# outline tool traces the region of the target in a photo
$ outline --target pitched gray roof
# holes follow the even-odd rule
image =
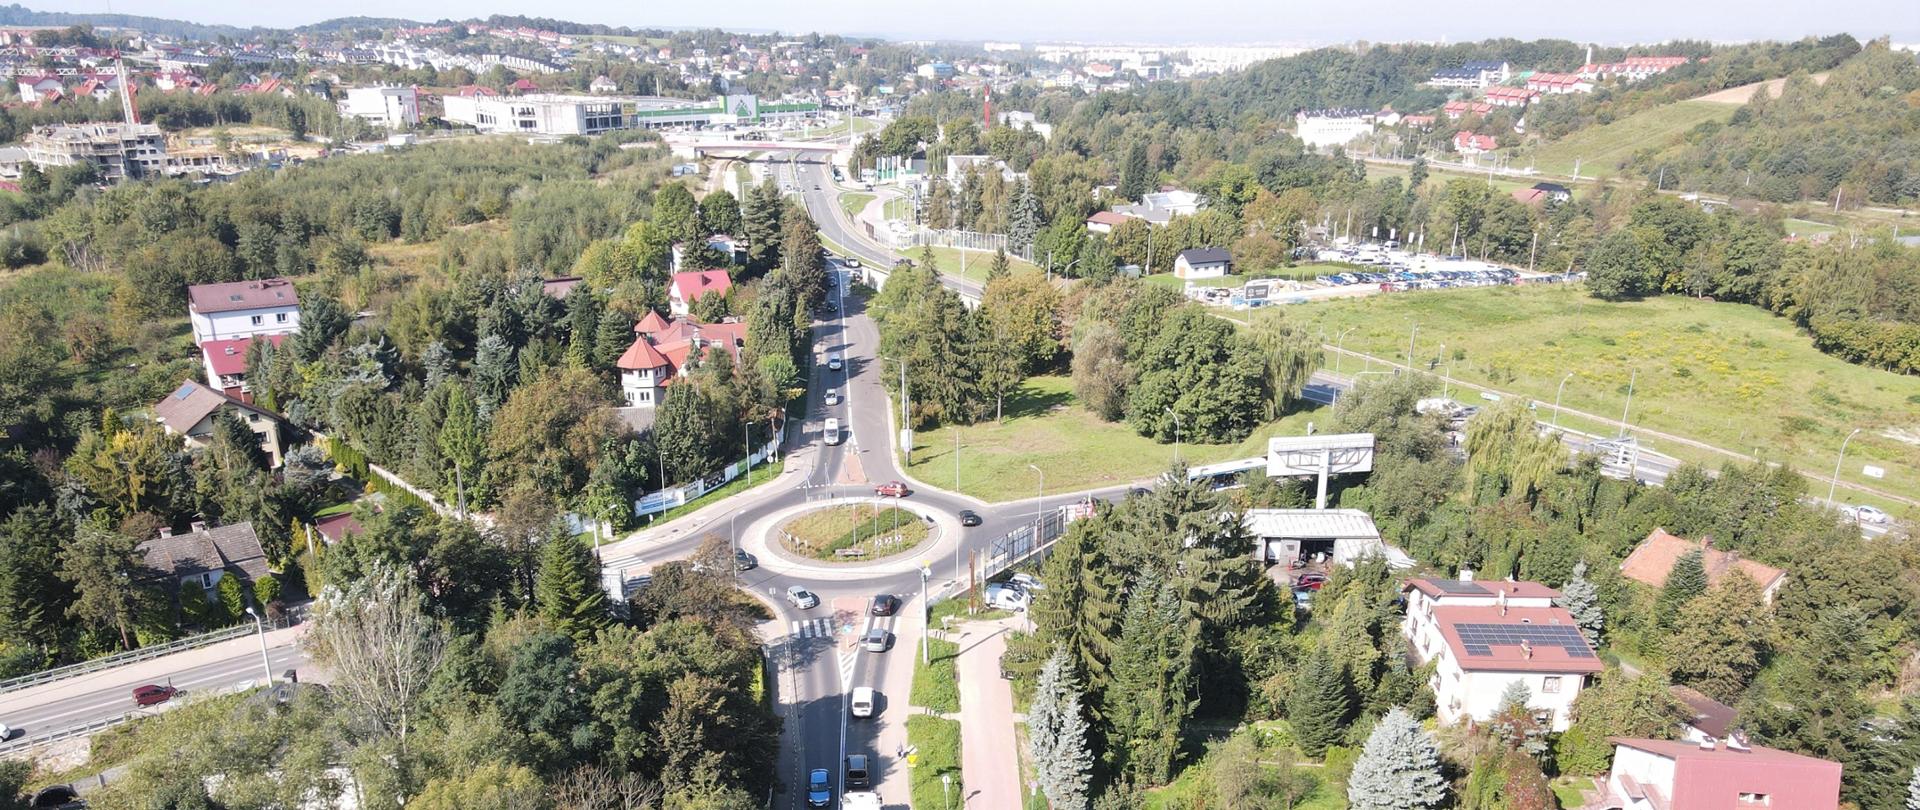
[[[220,527],[205,528],[183,534],[156,538],[142,543],[136,550],[143,555],[146,567],[158,573],[173,577],[185,577],[213,571],[236,571],[249,580],[255,580],[268,574],[267,561],[256,533],[249,521]]]
[[[1225,248],[1207,247],[1181,251],[1177,256],[1186,260],[1190,265],[1231,262],[1230,254]]]

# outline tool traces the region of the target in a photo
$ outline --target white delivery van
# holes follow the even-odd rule
[[[850,702],[850,712],[853,717],[860,718],[869,718],[873,716],[875,707],[875,692],[873,688],[862,686],[853,690]]]
[[[841,441],[841,429],[839,419],[832,417],[826,419],[823,431],[823,435],[827,444],[832,445],[838,445]]]

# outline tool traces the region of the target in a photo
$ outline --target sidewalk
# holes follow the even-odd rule
[[[1006,648],[1007,635],[1019,620],[1010,618],[991,622],[970,622],[959,625],[958,631],[947,636],[962,650],[957,661],[962,723],[962,781],[966,790],[959,807],[997,810],[1023,807],[1017,751],[1011,683],[1000,676],[1000,660]]]

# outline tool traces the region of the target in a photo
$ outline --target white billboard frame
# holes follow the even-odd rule
[[[1325,509],[1328,476],[1335,474],[1371,472],[1373,468],[1375,437],[1372,433],[1352,433],[1270,438],[1268,447],[1267,468],[1269,477],[1296,476],[1313,476],[1317,478],[1316,508]]]

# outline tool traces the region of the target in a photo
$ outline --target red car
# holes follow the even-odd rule
[[[875,491],[877,495],[885,497],[905,497],[911,494],[911,490],[903,483],[899,481],[892,481],[876,486]]]
[[[137,705],[144,707],[151,706],[166,702],[176,695],[178,690],[174,687],[150,684],[135,687],[132,692],[133,698]]]
[[[1315,572],[1309,572],[1299,576],[1295,583],[1295,588],[1304,588],[1317,591],[1324,587],[1328,580],[1327,575]]]

